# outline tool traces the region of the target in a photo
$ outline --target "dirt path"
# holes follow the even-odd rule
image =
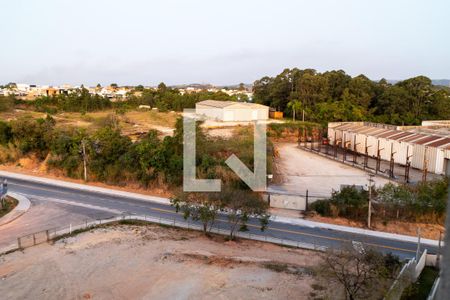
[[[276,161],[277,170],[284,179],[282,183],[271,187],[274,189],[297,194],[305,194],[307,189],[312,200],[317,196],[317,198],[324,198],[329,196],[333,190],[339,190],[341,185],[362,185],[364,186],[368,184],[368,177],[366,172],[323,157],[313,153],[299,149],[296,143],[280,143],[275,145],[276,150],[278,154]],[[376,186],[385,185],[389,180],[379,177],[374,178]]]

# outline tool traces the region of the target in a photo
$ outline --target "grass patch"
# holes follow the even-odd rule
[[[289,270],[289,268],[287,264],[276,263],[272,263],[266,263],[262,265],[267,269],[271,270],[278,273],[283,273],[281,272],[287,273]]]
[[[117,224],[122,225],[126,225],[143,226],[147,226],[152,223],[147,221],[127,219],[123,220],[121,220],[117,222]],[[110,223],[113,224],[115,223]]]
[[[416,283],[414,283],[406,289],[402,295],[401,300],[418,300],[427,299],[435,280],[439,276],[439,272],[436,268],[430,267],[425,267]]]
[[[178,114],[169,112],[161,112],[150,110],[152,111],[130,111],[125,113],[125,117],[131,121],[135,123],[146,125],[154,125],[166,127],[174,128]]]
[[[312,289],[317,291],[321,291],[326,290],[326,288],[319,284],[317,284],[315,283],[311,285]]]
[[[113,227],[117,225],[136,226],[148,226],[157,225],[163,228],[170,229],[182,230],[191,231],[195,230],[175,227],[171,225],[156,223],[150,221],[123,219],[125,220],[121,220],[109,223],[89,226],[85,228],[77,229],[72,231],[72,233],[63,234],[63,235],[52,238],[52,241],[55,242],[62,239],[75,236],[81,233],[87,232],[94,229],[104,228],[109,227]]]
[[[265,268],[278,273],[285,273],[289,274],[302,276],[303,275],[313,275],[313,272],[308,268],[300,267],[283,263],[275,262],[267,262],[269,263],[264,263],[261,265]]]
[[[3,205],[0,210],[0,218],[7,214],[11,211],[18,205],[18,201],[15,199],[7,196],[3,203]]]
[[[75,236],[82,233],[89,231],[92,229],[94,229],[102,227],[104,225],[97,225],[99,226],[95,226],[79,229],[73,230],[72,233],[62,234],[64,235],[58,236],[53,238],[52,241],[55,242],[59,240]]]

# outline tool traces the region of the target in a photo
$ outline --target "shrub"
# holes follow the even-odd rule
[[[0,121],[0,144],[5,145],[11,140],[12,136],[12,132],[10,124],[2,121]]]
[[[324,216],[331,216],[331,212],[330,201],[331,200],[325,199],[321,200],[318,200],[310,204],[309,208],[311,209],[309,210],[316,211],[319,215]]]

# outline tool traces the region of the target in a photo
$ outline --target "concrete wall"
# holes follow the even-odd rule
[[[215,120],[232,122],[241,121],[266,120],[269,118],[269,108],[263,107],[244,107],[232,106],[221,108],[216,108],[200,104],[196,104],[196,113],[207,117]]]
[[[205,106],[200,104],[196,104],[196,113],[202,115],[206,116],[208,118],[216,120],[223,121],[224,119],[224,113],[223,109],[219,108],[214,108],[210,106]]]
[[[227,107],[223,109],[224,111],[224,121],[246,121],[263,120],[267,120],[269,117],[269,109],[267,108],[240,108],[236,107],[236,108],[232,107]]]
[[[303,197],[295,195],[275,194],[271,194],[270,197],[270,207],[288,209],[298,210],[302,210],[302,211],[306,210],[306,199]]]

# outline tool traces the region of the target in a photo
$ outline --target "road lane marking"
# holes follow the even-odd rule
[[[34,196],[27,195],[28,197],[33,198],[44,201],[48,201],[62,204],[75,206],[87,208],[95,210],[99,210],[108,212],[116,214],[122,214],[123,212],[119,210],[94,205],[77,202],[76,202],[48,197]]]
[[[341,238],[325,236],[321,235],[302,232],[285,229],[278,228],[269,226],[266,230],[272,230],[281,232],[294,234],[319,238],[337,241],[346,242],[352,241],[352,240]],[[407,249],[401,248],[385,245],[381,245],[374,243],[369,243],[363,242],[363,244],[371,246],[384,248],[394,250],[407,252],[416,253],[416,251],[414,250]],[[154,208],[150,208],[153,210],[172,214],[179,215],[176,212],[164,209]],[[247,226],[255,228],[260,228],[260,226],[252,224],[247,224]],[[216,221],[227,223],[228,222],[227,220],[217,219]]]
[[[347,242],[352,240],[341,238],[325,236],[320,235],[290,230],[273,227],[268,226],[267,230],[271,230],[299,235],[307,236],[324,239],[330,240]],[[373,243],[364,243],[367,245],[382,248],[413,253],[417,252],[414,250],[407,249]],[[15,185],[18,186],[26,187],[30,188],[54,193],[56,191],[43,188],[32,186],[20,184],[12,183],[11,186]],[[156,208],[151,206],[149,207],[144,207],[151,210],[163,212],[172,214],[179,215],[179,214],[173,211],[165,209]],[[102,200],[113,202],[122,202],[117,200],[110,200],[102,198]],[[67,192],[57,191],[57,193],[72,195],[74,195]],[[247,226],[252,227],[259,228],[259,226],[251,224],[247,224]],[[216,221],[223,222],[227,222],[229,221],[219,219]],[[92,197],[91,195],[87,197]]]

